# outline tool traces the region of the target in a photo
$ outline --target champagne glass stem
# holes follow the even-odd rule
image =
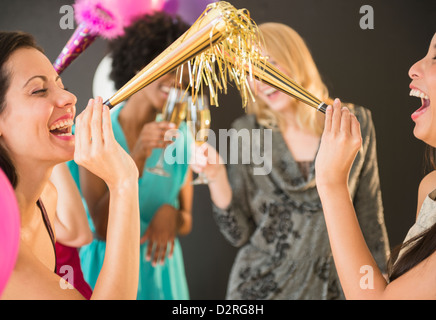
[[[181,91],[175,88],[171,88],[169,93],[168,98],[164,107],[161,114],[156,118],[158,119],[171,122],[175,124],[177,128],[181,121],[183,121],[186,116],[186,98],[182,98]],[[165,147],[162,151],[157,163],[156,163],[155,167],[147,168],[146,171],[155,174],[167,177],[171,175],[164,169],[164,157]]]
[[[164,159],[164,155],[165,149],[162,149],[157,164],[156,162],[156,167],[163,169]]]
[[[167,177],[171,176],[164,170],[163,166],[164,162],[164,157],[165,149],[162,149],[159,159],[155,166],[151,168],[147,168],[147,171],[151,173],[156,174]]]
[[[193,185],[206,184],[210,183],[209,182],[206,176],[203,172],[201,172],[197,175],[199,176],[193,181],[192,182]]]

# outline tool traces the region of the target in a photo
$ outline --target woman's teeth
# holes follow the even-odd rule
[[[265,90],[264,89],[263,94],[267,96],[271,95],[276,92],[278,91],[274,88],[270,88]]]
[[[170,91],[170,87],[164,86],[162,86],[161,88],[161,92],[162,91],[166,93],[169,93]]]
[[[429,100],[429,98],[425,93],[421,91],[416,89],[412,89],[409,94],[410,96],[414,96],[420,98]]]
[[[64,120],[57,122],[50,126],[49,131],[59,136],[68,136],[72,135],[70,129],[73,125],[74,123],[75,122],[71,119],[67,120]]]
[[[428,96],[423,92],[417,89],[411,89],[410,94],[408,95],[413,96],[420,98],[421,98],[422,104],[421,108],[427,108],[430,104],[430,100]]]
[[[430,100],[428,96],[423,92],[417,89],[411,89],[410,94],[410,96],[414,96],[420,98],[422,103],[421,107],[414,112],[411,116],[414,121],[424,113],[425,113],[428,108],[430,105]]]

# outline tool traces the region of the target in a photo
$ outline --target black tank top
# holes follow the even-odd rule
[[[57,266],[56,259],[57,261],[56,255],[55,238],[53,230],[52,230],[50,222],[45,208],[40,198],[37,202],[37,204],[40,209],[44,223],[51,239],[53,247],[55,258],[55,264],[54,271],[56,274],[56,264]]]

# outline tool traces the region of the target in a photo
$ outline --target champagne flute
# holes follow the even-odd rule
[[[203,143],[207,141],[210,127],[211,120],[211,116],[208,101],[199,96],[193,104],[191,97],[188,98],[188,102],[187,123],[195,139],[195,144],[198,146],[202,145]],[[193,185],[204,184],[208,184],[209,182],[206,176],[203,172],[200,172],[198,176],[192,183]]]
[[[168,98],[162,112],[158,117],[160,117],[162,121],[167,121],[175,124],[177,128],[180,124],[186,117],[187,107],[187,98],[183,96],[183,91],[176,88],[171,88],[169,93]],[[164,168],[164,160],[165,148],[163,148],[158,161],[154,167],[148,168],[145,170],[148,172],[166,177],[169,177],[170,175]]]

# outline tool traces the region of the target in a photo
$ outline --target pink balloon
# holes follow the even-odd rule
[[[18,251],[20,235],[19,236],[20,228],[20,219],[18,205],[14,191],[8,179],[2,170],[0,168],[0,296],[2,294],[11,274],[16,262]]]

